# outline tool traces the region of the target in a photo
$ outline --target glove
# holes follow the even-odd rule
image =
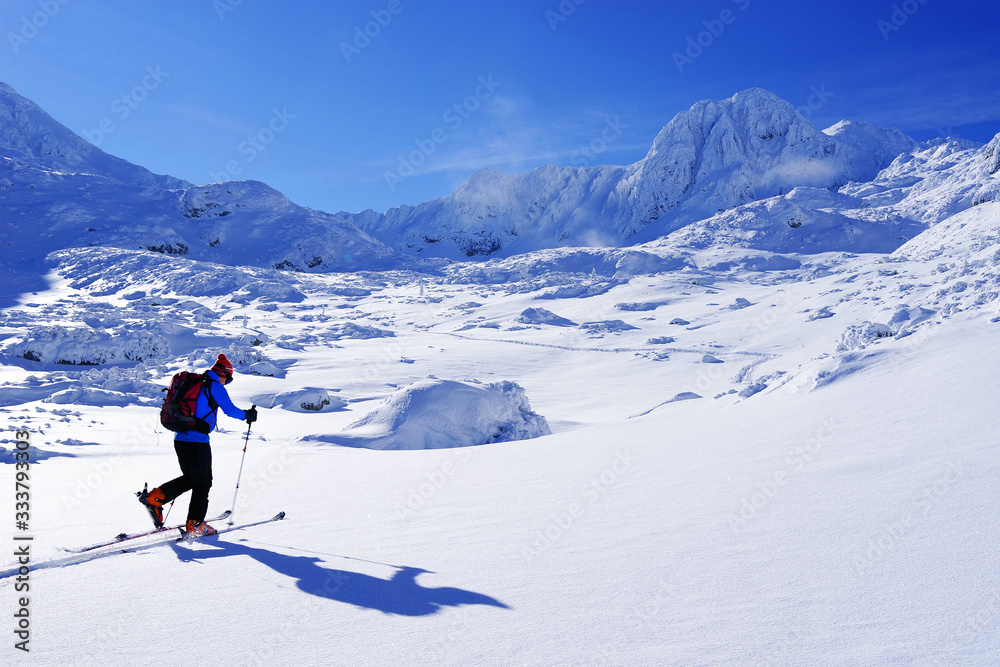
[[[255,406],[252,406],[251,408],[245,411],[246,415],[244,420],[249,424],[247,425],[254,423],[257,419],[257,411]]]

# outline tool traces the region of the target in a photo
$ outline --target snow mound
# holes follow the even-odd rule
[[[566,299],[583,298],[600,295],[609,291],[620,283],[617,281],[610,282],[602,281],[600,282],[587,282],[579,284],[563,286],[537,296],[536,299]]]
[[[199,348],[187,356],[188,361],[195,363],[203,363],[210,368],[221,351],[233,365],[236,371],[242,373],[249,373],[251,366],[261,362],[267,361],[263,352],[259,347],[240,343],[233,343],[224,349],[215,347]]]
[[[651,338],[646,341],[646,345],[660,345],[667,344],[675,342],[675,338],[670,336],[660,336],[658,337]]]
[[[304,439],[346,446],[372,449],[403,450],[452,448],[529,439],[552,434],[545,418],[531,410],[524,389],[514,382],[508,381],[486,384],[428,378],[395,392],[373,411],[348,426],[341,434],[310,436]]]
[[[391,337],[395,336],[394,332],[367,325],[360,325],[353,322],[344,322],[332,326],[328,334],[329,339],[334,340],[340,340],[345,338],[358,340],[376,338]]]
[[[306,387],[300,390],[289,391],[271,395],[258,396],[253,399],[255,404],[269,408],[282,408],[290,411],[303,413],[314,412],[330,412],[344,408],[348,404],[345,400],[335,397],[331,397],[327,389],[310,387]]]
[[[79,387],[57,392],[42,401],[46,403],[86,405],[93,406],[123,406],[132,404],[136,402],[136,398],[128,394],[116,391],[94,388]]]
[[[840,352],[865,349],[869,345],[883,339],[893,337],[894,333],[891,327],[885,324],[866,321],[859,325],[851,325],[844,332],[836,349]]]
[[[662,305],[666,305],[667,301],[651,301],[647,302],[623,302],[615,304],[616,309],[629,312],[642,312],[655,310],[657,308]]]
[[[814,321],[822,319],[826,319],[834,316],[835,312],[831,310],[830,306],[823,306],[811,314],[807,319],[807,321]]]
[[[542,324],[556,326],[577,326],[574,322],[558,315],[546,309],[540,308],[530,308],[523,310],[516,321],[526,324]]]
[[[592,333],[618,333],[626,331],[639,329],[619,319],[614,320],[609,320],[586,322],[580,325],[580,328]]]
[[[249,374],[270,377],[285,378],[285,371],[273,363],[268,361],[259,361],[251,364],[248,369]]]

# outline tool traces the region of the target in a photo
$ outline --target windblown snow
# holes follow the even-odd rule
[[[996,337],[1000,321],[1000,137],[983,146],[949,138],[921,145],[895,130],[846,121],[821,132],[772,94],[754,89],[677,114],[635,165],[539,169],[519,176],[479,171],[448,198],[378,214],[334,215],[298,207],[262,183],[194,185],[154,175],[91,148],[7,86],[0,86],[0,210],[4,210],[0,300],[0,468],[8,481],[0,509],[12,536],[31,534],[29,590],[15,589],[20,565],[10,555],[0,568],[0,621],[11,652],[20,597],[29,597],[31,661],[41,664],[204,664],[206,653],[178,647],[210,646],[213,664],[387,665],[992,664],[1000,651],[1000,593],[991,582],[996,562]],[[285,520],[190,543],[110,549],[82,558],[62,551],[149,527],[134,492],[178,475],[171,435],[157,422],[162,390],[176,371],[207,369],[221,351],[234,363],[233,400],[261,411],[252,428],[223,416],[212,438],[214,483],[209,514],[232,508],[237,525],[287,513]],[[29,437],[28,500],[15,499],[19,432]],[[15,502],[30,503],[27,530],[15,530]],[[604,248],[580,245],[594,235],[612,240]],[[167,522],[184,518],[184,495]]]

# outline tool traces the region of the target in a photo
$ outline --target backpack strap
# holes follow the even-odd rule
[[[211,410],[214,411],[218,409],[219,405],[212,395],[211,390],[212,380],[207,374],[204,374],[203,387],[205,391],[208,404]]]
[[[211,391],[212,379],[204,372],[202,382],[202,389],[206,397],[210,412],[203,417],[197,417],[203,421],[205,421],[209,415],[218,409],[219,405],[212,395]]]

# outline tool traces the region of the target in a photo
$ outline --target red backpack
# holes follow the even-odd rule
[[[206,392],[210,408],[214,411],[218,406],[208,390],[211,379],[205,374],[186,372],[181,372],[174,375],[168,388],[164,389],[166,395],[160,413],[160,420],[162,425],[169,430],[176,432],[187,432],[194,431],[199,433],[208,434],[211,428],[207,422],[196,414],[197,401],[202,392]]]

